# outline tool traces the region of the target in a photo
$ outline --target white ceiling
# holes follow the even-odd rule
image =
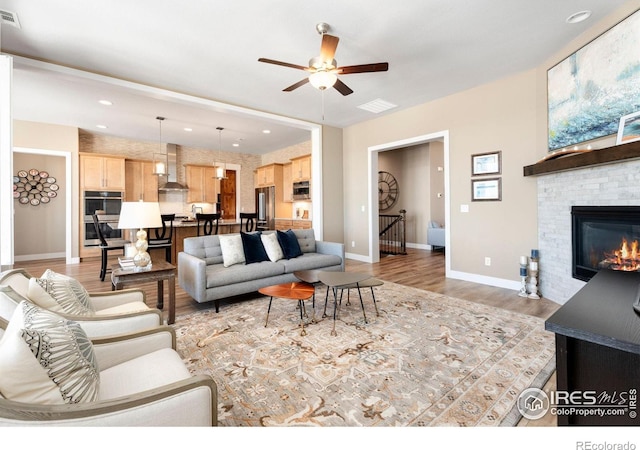
[[[400,2],[372,2],[368,0],[325,0],[318,2],[295,0],[110,0],[0,0],[0,9],[16,13],[22,28],[2,24],[0,50],[15,56],[13,114],[16,119],[75,126],[89,131],[140,140],[159,141],[158,115],[166,118],[162,125],[162,141],[211,149],[219,149],[218,127],[223,127],[222,148],[227,151],[263,153],[310,139],[307,126],[280,120],[276,115],[342,128],[377,116],[357,107],[378,98],[397,105],[393,112],[533,68],[593,24],[626,2],[622,0],[404,0]],[[341,38],[335,56],[339,66],[383,62],[389,62],[389,72],[341,75],[340,79],[355,91],[346,97],[333,89],[322,92],[307,84],[290,93],[281,90],[305,77],[304,71],[257,62],[260,56],[304,66],[319,52],[321,38],[314,28],[318,22],[328,22],[331,34]],[[564,21],[570,14],[587,9],[594,13],[588,21],[570,25]],[[112,107],[98,104],[98,99],[112,100]],[[92,73],[80,77],[76,69]],[[109,126],[106,130],[96,129],[97,124]],[[266,128],[273,130],[268,136],[261,132]],[[34,63],[32,59],[54,64]]]

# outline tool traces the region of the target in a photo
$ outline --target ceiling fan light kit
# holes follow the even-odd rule
[[[335,73],[327,71],[319,71],[310,75],[308,78],[311,85],[320,90],[324,90],[334,86],[337,80],[337,76]]]
[[[290,92],[308,83],[317,89],[324,91],[328,88],[333,87],[344,96],[354,92],[345,83],[338,79],[338,75],[344,75],[358,73],[388,71],[388,62],[339,67],[334,57],[337,47],[339,41],[338,37],[327,34],[330,28],[328,24],[321,22],[316,25],[317,32],[322,35],[320,55],[310,59],[307,67],[266,58],[259,58],[257,61],[277,65],[310,72],[308,77],[284,89],[285,92]]]

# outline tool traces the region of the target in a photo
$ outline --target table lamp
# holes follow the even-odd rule
[[[118,229],[138,229],[136,235],[137,239],[135,246],[137,252],[133,259],[136,269],[140,271],[152,268],[150,254],[146,251],[148,247],[146,228],[157,228],[162,227],[162,221],[158,202],[147,202],[139,201],[137,202],[123,202],[120,213],[118,225]]]

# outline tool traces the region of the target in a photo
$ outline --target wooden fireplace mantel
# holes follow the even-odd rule
[[[585,152],[577,153],[552,159],[543,160],[537,163],[523,167],[523,176],[534,176],[547,174],[562,171],[573,170],[596,165],[613,163],[625,160],[640,158],[640,140],[628,143],[614,146]]]

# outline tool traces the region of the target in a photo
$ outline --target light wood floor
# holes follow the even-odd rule
[[[534,300],[520,297],[513,290],[483,285],[470,282],[445,278],[445,258],[443,253],[424,250],[409,249],[407,255],[387,256],[381,257],[380,262],[375,264],[365,263],[347,259],[346,270],[367,273],[384,280],[471,301],[477,302],[546,319],[558,309],[559,305],[546,299]],[[80,264],[68,265],[61,259],[21,262],[13,266],[24,268],[35,276],[39,276],[48,268],[76,279],[89,291],[103,291],[111,289],[109,273],[103,282],[99,281],[100,263],[99,258],[83,260]],[[213,308],[214,304],[199,304],[177,285],[176,288],[176,316]],[[549,416],[533,422],[522,419],[518,426],[555,426],[555,417]],[[139,286],[146,291],[148,306],[154,306],[157,295],[156,283],[150,283]],[[545,386],[545,391],[556,388],[554,375]],[[152,258],[164,258],[164,252],[152,253]],[[114,254],[110,259],[110,264],[117,264],[117,258]],[[220,313],[224,313],[225,302],[221,302]]]

